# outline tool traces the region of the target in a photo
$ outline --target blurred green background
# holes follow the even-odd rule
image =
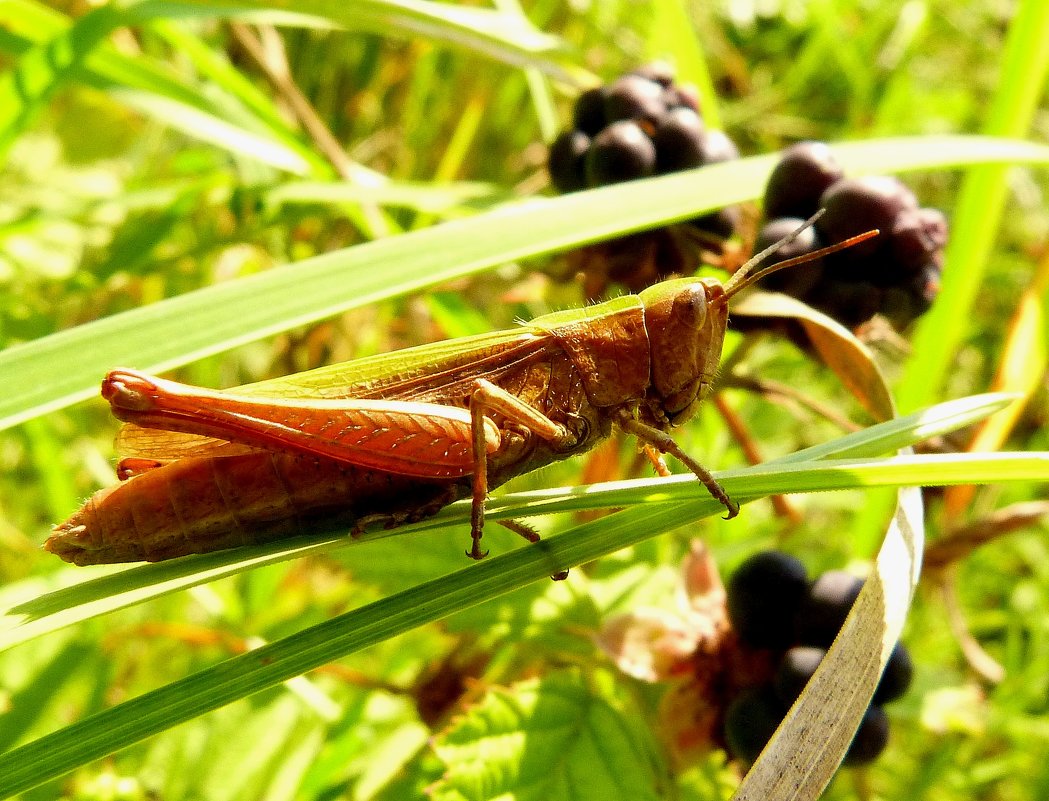
[[[708,126],[725,128],[745,156],[771,154],[797,139],[878,143],[864,159],[866,172],[902,169],[923,205],[941,207],[953,224],[943,294],[903,342],[874,343],[903,412],[994,388],[1020,392],[1024,402],[983,443],[989,450],[1048,451],[1046,375],[1049,210],[1043,154],[1015,167],[996,163],[982,144],[937,158],[913,143],[942,135],[979,134],[1046,142],[1049,15],[1040,2],[638,2],[350,3],[45,3],[11,0],[0,5],[0,369],[8,428],[0,434],[0,592],[5,608],[84,579],[39,548],[49,529],[95,490],[112,482],[114,420],[94,393],[105,367],[173,368],[181,380],[220,388],[414,344],[501,328],[583,300],[556,252],[571,244],[758,196],[767,163],[739,173],[740,182],[667,199],[658,188],[598,197],[593,218],[515,217],[547,190],[544,146],[566,123],[577,91],[659,57],[675,63],[680,80],[698,84]],[[24,793],[25,798],[385,799],[493,797],[482,751],[455,755],[447,728],[463,675],[468,700],[494,704],[486,689],[535,677],[575,676],[561,692],[606,756],[633,753],[632,778],[607,791],[635,797],[729,798],[739,774],[716,753],[696,766],[673,765],[660,739],[658,692],[619,675],[591,643],[604,618],[648,602],[672,608],[677,566],[691,536],[704,536],[726,572],[755,548],[780,544],[816,571],[868,562],[892,508],[883,491],[798,496],[801,523],[791,526],[765,502],[748,508],[744,525],[716,521],[647,542],[559,585],[539,584],[372,647],[312,674],[210,713]],[[969,523],[990,541],[922,584],[905,635],[917,662],[916,686],[892,710],[890,750],[868,770],[841,773],[826,798],[1028,799],[1049,798],[1049,563],[1043,507],[1016,507],[1045,497],[1043,479],[985,487],[968,496],[928,492],[928,534],[934,540]],[[463,566],[461,527],[313,555],[243,572],[33,638],[0,656],[0,748],[10,748],[364,603]],[[746,373],[797,386],[863,424],[870,422],[830,372],[787,342],[769,336],[740,354]],[[724,395],[766,457],[782,455],[842,433],[832,422],[735,390]],[[682,445],[712,467],[746,461],[719,416],[708,408],[682,435]],[[522,478],[512,489],[564,486],[616,476],[591,459],[585,479],[578,461]],[[492,227],[428,240],[397,236],[501,209]],[[597,798],[583,787],[553,789],[521,776],[516,797]],[[429,719],[420,687],[440,667],[451,676]],[[518,547],[512,534],[490,531],[493,553]],[[110,328],[80,325],[138,309]],[[517,710],[532,697],[523,689],[505,702]],[[571,521],[536,519],[544,534]]]

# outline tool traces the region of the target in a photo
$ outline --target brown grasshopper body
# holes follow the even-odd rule
[[[546,315],[515,331],[475,337],[451,350],[444,343],[405,350],[401,369],[380,370],[378,357],[238,389],[263,406],[280,400],[337,405],[341,399],[413,402],[468,410],[479,403],[500,434],[496,449],[487,455],[486,486],[495,487],[518,475],[584,451],[608,436],[614,421],[642,435],[663,430],[687,417],[706,392],[719,358],[728,306],[711,302],[724,288],[714,279],[678,281],[585,309]],[[454,477],[428,475],[425,462],[417,476],[318,456],[309,448],[245,436],[231,420],[209,421],[203,411],[212,392],[177,414],[158,413],[118,385],[123,381],[172,385],[127,371],[113,371],[103,388],[118,417],[133,421],[122,432],[117,445],[129,458],[124,465],[158,465],[94,495],[66,522],[56,527],[45,548],[76,564],[162,559],[276,539],[335,525],[401,524],[428,516],[450,502],[474,494],[476,470]],[[537,412],[557,430],[540,436],[531,425],[475,399],[479,380],[499,389],[496,405],[504,395]],[[399,445],[409,461],[420,448],[402,441]]]
[[[484,557],[480,544],[487,491],[514,477],[591,448],[617,427],[636,436],[661,472],[667,471],[658,453],[670,453],[684,463],[733,516],[739,510],[705,468],[682,451],[666,432],[689,418],[709,391],[722,352],[730,297],[769,271],[748,272],[749,263],[725,285],[712,278],[668,280],[640,292],[583,309],[544,315],[516,329],[417,347],[221,392],[193,388],[127,370],[112,370],[101,391],[125,425],[118,438],[123,484],[96,493],[69,520],[55,527],[44,548],[75,564],[167,559],[344,526],[358,532],[371,523],[395,526],[427,517],[454,500],[472,497],[471,557]],[[877,233],[873,232],[802,258],[814,258]],[[538,535],[519,525],[511,526],[532,540]],[[799,262],[796,258],[768,269],[776,269]]]

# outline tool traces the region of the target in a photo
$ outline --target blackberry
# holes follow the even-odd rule
[[[737,206],[728,206],[689,220],[686,224],[704,232],[710,233],[722,239],[727,239],[731,237],[739,226],[741,218],[741,209]]]
[[[826,649],[804,646],[795,646],[785,652],[776,671],[773,681],[777,696],[784,707],[789,708],[798,697],[818,667],[826,653]]]
[[[887,715],[880,706],[875,705],[868,708],[863,717],[842,764],[849,767],[856,767],[871,763],[884,751],[887,745],[889,736],[889,721]]]
[[[579,130],[563,131],[550,146],[548,161],[548,168],[551,180],[558,190],[565,193],[579,190],[585,188],[585,157],[591,142],[589,136]]]
[[[734,142],[723,131],[709,130],[703,139],[702,149],[704,165],[724,162],[738,159],[740,155],[739,151]]]
[[[672,65],[664,61],[657,61],[634,69],[630,71],[629,75],[638,76],[658,84],[665,89],[669,88],[674,84],[675,78],[675,71]]]
[[[573,109],[573,122],[574,128],[592,137],[601,131],[607,124],[604,110],[605,96],[606,91],[604,87],[595,87],[585,91],[578,96]]]
[[[843,178],[843,171],[828,146],[824,142],[807,141],[795,144],[785,150],[769,178],[764,195],[764,211],[766,218],[791,217],[806,219],[816,212],[822,195],[830,186]]]
[[[610,124],[622,120],[630,120],[645,121],[654,124],[667,110],[665,87],[638,74],[628,74],[618,79],[607,88],[604,97],[604,114],[606,122]]]
[[[765,223],[754,249],[759,249],[787,230],[789,220],[809,218],[821,206],[826,210],[815,226],[813,247],[837,243],[876,227],[881,235],[843,251],[824,257],[815,268],[774,274],[761,283],[765,288],[790,294],[849,327],[856,328],[878,313],[902,330],[928,309],[938,292],[947,235],[947,220],[938,209],[920,208],[914,194],[896,178],[882,175],[847,180],[826,143],[802,142],[787,148],[770,176],[764,195]],[[752,320],[741,324],[745,331],[763,327],[781,331],[783,323]],[[804,250],[806,243],[796,243],[792,250]]]
[[[829,647],[840,630],[863,586],[864,581],[845,571],[833,570],[824,573],[816,579],[804,594],[797,609],[796,621],[798,640],[801,644],[823,648]]]
[[[704,148],[705,132],[703,122],[697,113],[691,109],[682,107],[670,110],[655,123],[652,139],[657,151],[656,172],[667,173],[694,168],[703,165],[705,155]]]
[[[841,252],[851,260],[873,255],[888,239],[897,217],[905,211],[916,211],[918,207],[915,197],[903,183],[891,176],[868,176],[857,179],[843,179],[831,185],[821,196],[819,203],[826,213],[815,223],[825,242],[832,244],[875,228],[882,232],[879,236]]]
[[[782,552],[766,551],[751,557],[738,568],[729,581],[727,589],[727,604],[729,616],[742,642],[754,648],[784,648],[791,644],[794,632],[794,619],[807,589],[807,575],[803,564],[795,558]]]
[[[891,250],[893,258],[905,268],[911,271],[919,269],[931,264],[939,264],[942,260],[942,251],[947,241],[947,225],[945,217],[938,209],[921,208],[908,213],[900,215],[894,223],[891,233]]]
[[[665,62],[655,62],[632,70],[629,74],[635,76],[639,76],[660,85],[664,91],[663,99],[667,109],[686,108],[699,113],[698,95],[693,87],[675,84],[675,73],[673,67]]]
[[[782,718],[785,710],[778,700],[771,686],[763,685],[743,691],[731,704],[726,711],[724,727],[725,740],[732,755],[745,762],[753,762],[771,738]]]
[[[699,114],[698,96],[693,88],[675,83],[673,69],[663,62],[637,68],[608,85],[588,89],[579,95],[573,107],[573,129],[560,134],[551,145],[547,163],[552,185],[562,193],[674,172],[738,158],[738,149],[724,133],[706,130]],[[646,254],[645,262],[638,264],[636,274],[621,269],[625,259],[618,259],[614,270],[609,260],[616,258],[618,239],[579,249],[570,258],[574,274],[582,274],[588,298],[595,299],[606,292],[610,280],[618,280],[634,292],[673,274],[694,272],[699,265],[696,242],[708,242],[713,235],[715,248],[736,232],[741,216],[737,206],[711,212],[661,229],[676,241],[668,246],[664,236],[654,231],[639,236],[652,236],[650,243],[631,242],[628,250]],[[668,252],[672,258],[666,262],[653,263],[654,257]]]
[[[687,108],[701,114],[698,92],[694,86],[688,85],[672,85],[666,89],[666,100],[668,108],[672,109],[677,108]]]
[[[805,302],[836,320],[848,328],[855,328],[880,312],[883,307],[883,291],[868,282],[847,282],[830,278],[831,271],[835,268],[833,263],[824,262],[826,279],[813,289],[807,297],[803,298]]]
[[[773,273],[760,281],[758,285],[769,291],[782,292],[802,299],[820,282],[823,275],[823,264],[821,258],[793,269],[786,269]],[[781,217],[767,222],[760,230],[754,246],[754,252],[759,253],[796,231],[804,222],[804,218],[794,217]],[[767,263],[777,262],[804,255],[820,248],[822,244],[814,226],[809,226],[802,231],[793,242],[780,248],[768,259]]]
[[[612,123],[594,137],[585,159],[586,185],[593,187],[632,180],[650,175],[654,172],[656,161],[655,146],[637,123],[629,120],[622,120]]]

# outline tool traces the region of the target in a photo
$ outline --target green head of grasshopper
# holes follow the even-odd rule
[[[640,292],[651,351],[651,381],[642,415],[649,423],[661,428],[682,423],[689,419],[709,392],[720,362],[727,325],[729,299],[773,272],[817,259],[877,235],[877,229],[804,255],[765,266],[759,266],[763,260],[789,242],[814,221],[809,220],[795,232],[749,260],[724,284],[714,278],[688,278],[664,281]]]

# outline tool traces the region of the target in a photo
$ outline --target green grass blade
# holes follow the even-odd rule
[[[287,2],[242,2],[238,0],[180,0],[176,2],[146,0],[137,9],[140,16],[174,17],[197,16],[255,19],[257,14],[280,14],[283,24],[315,24],[319,20],[350,29],[388,35],[409,36],[413,39],[425,39],[467,49],[516,66],[533,66],[562,79],[570,79],[577,71],[571,67],[559,64],[551,58],[565,51],[564,43],[557,37],[538,30],[522,15],[447,3],[417,0],[355,0],[352,4],[327,0],[299,0],[290,12]]]
[[[7,607],[0,622],[0,650],[89,618],[239,572],[348,544],[344,534],[338,533],[186,558],[128,569],[92,568],[112,573],[42,595],[33,587],[31,599]],[[806,470],[824,470],[823,460],[870,457],[966,426],[995,413],[1009,402],[1008,396],[986,395],[949,402],[900,419],[889,421],[808,449],[760,467],[723,474],[731,491],[747,498],[774,485],[792,490],[805,479]],[[705,498],[704,492],[687,475],[668,480],[650,479],[574,488],[560,488],[500,496],[489,500],[489,514],[493,518],[613,505],[613,501],[638,503]],[[383,531],[369,537],[400,536],[441,526],[464,525],[469,519],[469,504],[459,503],[442,512],[438,518],[391,532]],[[870,481],[872,476],[891,483],[891,469],[878,472],[877,461],[867,474],[861,463],[849,463],[849,480]],[[833,466],[825,469],[839,480],[844,474]],[[828,475],[817,478],[827,486]]]
[[[194,139],[209,143],[241,157],[254,159],[275,168],[296,174],[329,175],[330,171],[326,162],[299,142],[270,103],[268,108],[243,86],[244,80],[232,69],[218,76],[224,88],[237,90],[237,95],[225,95],[226,109],[220,112],[215,107],[223,97],[206,98],[194,88],[181,82],[143,57],[134,59],[122,55],[106,42],[101,42],[88,54],[72,77],[109,94],[121,103]],[[0,18],[7,30],[0,30],[0,51],[26,58],[28,53],[40,51],[48,46],[48,42],[76,36],[69,21],[59,13],[17,0],[8,7],[0,4]],[[184,35],[173,39],[184,45],[193,38]],[[222,118],[228,112],[239,118],[237,122]]]
[[[670,529],[721,511],[719,503],[700,495],[694,503],[637,507],[544,540],[538,546],[522,548],[424,584],[300,632],[92,716],[0,756],[0,793],[7,795],[24,790],[192,718],[419,626],[498,596],[564,568],[596,559]],[[919,484],[943,477],[962,480],[1049,479],[1049,454],[906,456],[865,464],[856,461],[827,464],[795,465],[782,468],[793,475],[794,489],[829,488],[834,484],[820,479],[830,473],[839,476],[838,486],[870,485],[884,479],[890,484],[902,472]],[[728,491],[742,493],[757,486],[746,470],[736,483],[725,480]]]
[[[933,307],[921,320],[914,336],[912,352],[898,390],[898,401],[903,412],[917,408],[936,396],[960,344],[970,328],[972,316],[970,311],[981,292],[1009,189],[1008,169],[1002,165],[989,165],[972,170],[964,180],[952,224],[952,234],[948,245],[942,290]],[[1022,0],[1011,23],[1002,62],[1002,72],[985,127],[986,134],[1005,137],[1024,137],[1041,110],[1049,68],[1049,5],[1039,0]]]
[[[0,426],[8,426],[94,395],[105,371],[120,364],[150,370],[166,369],[263,337],[405,292],[411,292],[513,260],[561,250],[628,231],[656,226],[758,196],[776,157],[761,156],[673,175],[547,199],[537,199],[436,227],[346,249],[253,276],[207,288],[75,328],[0,352],[0,379],[9,390],[0,401]],[[914,169],[919,163],[939,167],[969,162],[998,161],[1049,163],[1049,148],[1028,143],[963,137],[931,137],[841,145],[842,163],[881,164],[882,169]]]

